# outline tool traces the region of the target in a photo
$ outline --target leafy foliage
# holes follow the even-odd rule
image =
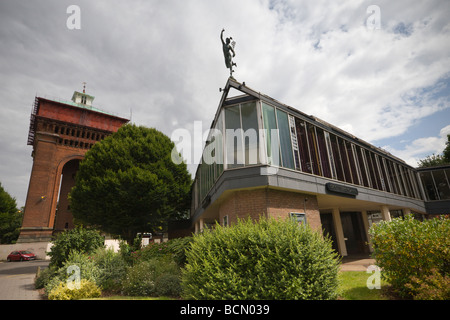
[[[98,247],[104,247],[104,238],[100,235],[98,231],[86,229],[82,227],[78,227],[71,230],[67,230],[59,234],[53,242],[53,246],[51,247],[51,251],[47,253],[51,258],[50,261],[50,266],[61,267],[63,264],[69,257],[72,252],[78,252],[92,254]]]
[[[129,268],[122,285],[123,294],[134,296],[159,296],[163,295],[168,296],[179,296],[181,291],[180,280],[180,270],[176,263],[171,258],[166,256],[166,257],[153,258],[147,261],[140,262]]]
[[[74,300],[92,298],[96,298],[101,296],[101,291],[96,284],[91,281],[85,279],[81,279],[80,288],[69,288],[66,282],[60,282],[57,287],[52,290],[48,296],[48,300]]]
[[[23,214],[18,211],[16,201],[8,192],[6,192],[0,182],[0,243],[3,244],[13,243],[18,238],[22,221]]]
[[[193,299],[335,299],[337,296],[339,261],[337,254],[333,251],[330,239],[323,238],[321,234],[313,230],[307,225],[300,225],[293,221],[279,221],[272,219],[262,219],[258,222],[253,222],[249,219],[228,227],[223,227],[217,224],[214,230],[208,230],[194,237],[191,247],[187,252],[187,263],[183,272],[182,284],[185,298]]]
[[[171,158],[171,152],[175,145],[166,135],[155,129],[132,125],[125,125],[112,135],[96,144],[86,153],[86,157],[81,163],[76,178],[76,184],[70,194],[72,212],[75,219],[89,225],[93,225],[110,234],[119,235],[131,244],[137,233],[161,231],[165,228],[169,219],[176,219],[183,215],[190,206],[190,189],[191,179],[185,163],[175,164]]]
[[[397,218],[389,222],[383,221],[378,224],[372,226],[369,231],[372,241],[374,250],[373,255],[382,271],[381,276],[388,281],[398,293],[401,297],[410,297],[415,295],[415,288],[423,282],[426,277],[431,276],[434,268],[442,276],[450,275],[450,239],[448,236],[450,233],[450,219],[434,219],[426,220],[422,222],[414,219],[412,215],[407,215],[405,219]]]

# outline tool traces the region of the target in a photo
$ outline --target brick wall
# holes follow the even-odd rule
[[[220,206],[219,211],[219,216],[220,222],[222,225],[224,216],[228,216],[228,220],[229,224],[235,223],[238,218],[245,218],[250,217],[256,221],[260,216],[269,217],[273,217],[279,219],[284,219],[288,217],[290,212],[304,213],[306,208],[307,223],[313,228],[317,230],[321,230],[320,214],[316,197],[311,195],[267,188],[258,188],[260,189],[244,190],[235,191],[225,197]]]

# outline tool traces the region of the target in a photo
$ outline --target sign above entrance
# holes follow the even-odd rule
[[[358,189],[356,188],[345,186],[333,183],[326,183],[325,187],[327,188],[325,189],[333,193],[337,193],[343,195],[351,196],[355,196],[358,195]]]

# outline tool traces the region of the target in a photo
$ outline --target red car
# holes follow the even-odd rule
[[[36,258],[35,254],[29,251],[25,250],[21,250],[17,251],[14,251],[10,253],[7,257],[7,261],[18,261],[31,260],[35,260]]]

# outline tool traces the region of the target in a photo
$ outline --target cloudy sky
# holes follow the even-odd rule
[[[175,129],[184,128],[192,131],[194,121],[202,121],[205,130],[209,128],[221,96],[219,89],[225,85],[228,75],[224,62],[219,36],[222,29],[236,41],[236,79],[259,91],[308,114],[312,114],[400,157],[413,166],[425,156],[442,152],[450,126],[450,4],[448,0],[412,1],[351,0],[347,1],[297,0],[223,0],[120,0],[97,1],[63,0],[0,0],[0,181],[5,189],[16,198],[19,206],[24,205],[32,165],[31,146],[26,146],[31,108],[35,95],[70,99],[74,90],[82,91],[82,82],[87,82],[87,93],[95,96],[94,105],[103,109],[131,119],[136,124],[154,127],[170,136]],[[67,20],[74,23],[72,12],[66,13],[70,4],[80,7],[80,29],[68,29]]]

